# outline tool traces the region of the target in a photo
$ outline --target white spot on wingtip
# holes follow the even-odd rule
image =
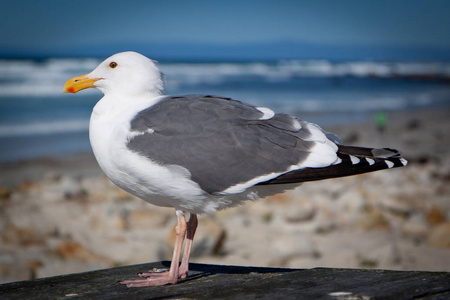
[[[342,159],[338,157],[337,157],[336,161],[332,164],[335,165],[336,165],[341,163],[342,161]]]
[[[400,158],[400,161],[404,167],[405,166],[409,163],[408,162],[406,159],[402,158]]]
[[[374,160],[370,158],[366,158],[366,159],[369,164],[370,165],[372,165],[376,162]]]
[[[256,107],[256,109],[263,113],[263,116],[259,119],[262,120],[267,120],[272,118],[275,114],[275,112],[268,108],[264,107]]]
[[[394,163],[390,161],[386,160],[383,162],[385,162],[388,167],[388,168],[392,168],[394,165]]]
[[[360,159],[354,156],[350,155],[350,158],[353,165],[358,164],[360,161]]]

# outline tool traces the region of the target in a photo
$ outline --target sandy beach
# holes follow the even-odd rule
[[[409,163],[407,167],[338,179],[307,183],[292,191],[219,212],[213,216],[201,216],[194,246],[192,262],[218,264],[308,268],[319,267],[374,268],[407,270],[450,271],[450,110],[436,110],[397,112],[388,114],[388,127],[384,133],[378,132],[372,122],[323,129],[336,133],[348,144],[376,147],[388,147],[400,149]],[[102,268],[170,259],[174,237],[173,229],[176,221],[173,209],[155,207],[118,189],[103,175],[91,152],[68,157],[43,158],[0,165],[0,283],[85,271]]]

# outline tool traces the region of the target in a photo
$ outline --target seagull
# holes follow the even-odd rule
[[[289,190],[304,182],[340,177],[405,166],[407,162],[396,149],[345,146],[336,135],[324,131],[317,125],[286,114],[276,113],[268,108],[255,106],[226,97],[210,95],[191,95],[171,96],[163,94],[164,80],[156,62],[138,53],[129,51],[116,54],[103,61],[90,73],[70,79],[64,84],[63,92],[74,93],[89,88],[96,88],[104,94],[94,107],[90,118],[89,135],[91,146],[101,169],[112,182],[124,190],[154,205],[174,208],[177,218],[176,237],[171,266],[167,272],[139,273],[140,279],[120,282],[130,287],[141,287],[174,284],[188,276],[190,252],[198,223],[197,214],[211,214],[219,210],[239,205],[246,200],[253,200]],[[180,260],[184,243],[181,265]]]

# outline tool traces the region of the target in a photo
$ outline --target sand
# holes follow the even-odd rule
[[[339,179],[307,183],[292,191],[219,212],[213,216],[201,216],[199,228],[194,244],[192,262],[300,268],[326,267],[373,268],[408,270],[450,271],[450,110],[436,110],[390,113],[387,132],[379,133],[372,123],[347,125],[325,129],[336,133],[348,144],[401,149],[409,162],[407,167]],[[173,209],[155,207],[118,189],[103,176],[91,152],[62,158],[44,158],[0,165],[0,283],[77,272],[122,265],[170,259],[174,239],[173,228],[176,222]]]

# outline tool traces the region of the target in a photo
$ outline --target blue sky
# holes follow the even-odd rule
[[[19,48],[36,49],[48,47],[65,47],[86,46],[120,41],[127,42],[166,42],[215,43],[234,44],[246,42],[289,41],[302,41],[320,44],[338,44],[422,46],[428,47],[450,48],[450,1],[442,0],[333,0],[291,1],[287,0],[267,1],[237,1],[233,0],[219,1],[177,1],[173,0],[147,1],[86,1],[9,0],[0,2],[0,48]]]

